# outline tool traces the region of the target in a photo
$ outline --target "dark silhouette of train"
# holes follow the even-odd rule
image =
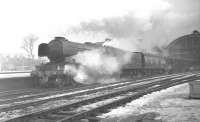
[[[101,48],[105,50],[105,53],[109,53],[113,54],[117,53],[121,55],[122,55],[127,52],[126,51],[116,48],[109,46],[105,46],[103,42],[92,43],[88,42],[84,43],[78,43],[69,41],[63,37],[55,37],[55,39],[54,39],[47,44],[45,43],[40,44],[38,50],[38,56],[41,57],[48,57],[49,61],[48,63],[42,64],[38,66],[36,66],[36,68],[32,73],[31,75],[35,78],[39,85],[44,85],[49,86],[47,85],[55,86],[72,85],[76,84],[72,75],[64,72],[64,68],[66,64],[69,64],[78,67],[80,64],[75,61],[72,57],[78,53],[79,52]],[[194,60],[183,58],[178,58],[167,56],[150,54],[141,52],[129,52],[131,53],[131,57],[129,62],[125,64],[121,68],[121,70],[116,74],[118,74],[120,78],[126,78],[124,77],[130,78],[146,76],[168,73],[179,72],[184,72],[190,70],[190,69],[194,63]],[[106,41],[111,41],[108,39],[106,39]]]

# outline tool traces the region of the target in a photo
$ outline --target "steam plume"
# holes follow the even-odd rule
[[[88,22],[83,22],[78,26],[72,28],[74,33],[78,34],[87,32],[93,34],[97,34],[102,33],[114,39],[118,44],[120,48],[132,51],[139,51],[143,50],[152,51],[152,48],[157,47],[162,47],[168,44],[175,39],[186,34],[188,34],[195,30],[200,28],[199,22],[200,20],[200,1],[196,0],[188,1],[190,0],[182,0],[185,2],[179,1],[178,2],[167,0],[158,0],[159,2],[156,9],[154,10],[145,11],[145,8],[138,10],[134,9],[127,14],[121,16],[109,17],[104,18],[100,20],[92,20]],[[161,5],[161,7],[158,6]]]
[[[81,52],[74,56],[73,58],[75,59],[76,63],[80,64],[79,67],[76,67],[68,65],[65,66],[65,71],[74,75],[74,80],[78,82],[87,84],[92,83],[103,83],[112,82],[108,80],[111,80],[111,78],[113,83],[113,80],[118,80],[120,71],[123,66],[129,62],[131,57],[131,53],[125,52],[121,50],[116,49],[111,47],[105,47],[101,48],[88,51]]]

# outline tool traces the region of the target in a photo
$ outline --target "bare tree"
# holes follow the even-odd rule
[[[38,37],[37,36],[33,34],[30,34],[24,38],[21,48],[26,52],[28,57],[32,59],[34,59],[34,55],[33,52],[35,43],[38,39]]]

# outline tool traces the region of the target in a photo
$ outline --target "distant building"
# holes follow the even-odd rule
[[[169,44],[167,48],[169,55],[173,57],[180,58],[188,58],[193,60],[197,60],[195,61],[200,62],[200,33],[196,30],[191,34],[185,35],[181,37],[178,38]]]

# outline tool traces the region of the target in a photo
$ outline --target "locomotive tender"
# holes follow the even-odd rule
[[[106,54],[107,53],[114,52],[120,53],[122,56],[126,51],[118,49],[113,47],[107,46],[103,46],[103,42],[92,43],[88,42],[81,44],[83,43],[78,43],[69,41],[63,37],[55,37],[55,39],[51,41],[47,44],[43,43],[39,45],[38,52],[38,56],[41,57],[48,57],[49,61],[48,63],[39,65],[40,66],[36,66],[36,68],[31,74],[36,80],[39,84],[40,85],[45,85],[49,86],[50,85],[55,86],[72,85],[76,84],[72,75],[64,72],[64,68],[67,63],[76,67],[77,67],[81,64],[78,64],[73,58],[71,58],[79,52],[101,48],[105,49]],[[192,60],[186,59],[179,59],[156,55],[139,52],[132,52],[130,61],[122,67],[121,71],[118,74],[122,77],[131,77],[131,78],[140,76],[149,75],[162,74],[168,72],[174,72],[187,71],[192,66],[193,62]]]

